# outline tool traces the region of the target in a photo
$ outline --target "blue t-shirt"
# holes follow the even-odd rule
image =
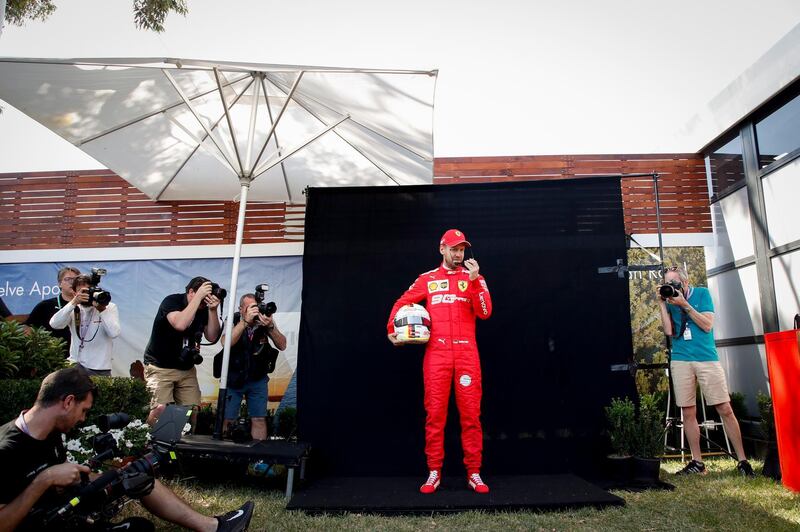
[[[713,329],[709,332],[703,331],[690,317],[686,316],[687,326],[691,334],[691,340],[686,340],[684,336],[680,334],[682,319],[682,312],[680,307],[668,303],[667,308],[672,319],[673,329],[671,360],[701,362],[719,360],[715,345]],[[698,312],[714,312],[714,306],[708,289],[704,287],[690,287],[690,292],[687,301]]]

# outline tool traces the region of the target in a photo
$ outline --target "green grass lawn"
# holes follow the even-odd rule
[[[532,512],[501,512],[497,513],[469,512],[418,517],[387,517],[359,514],[339,516],[308,516],[302,513],[286,511],[282,492],[274,489],[244,488],[227,485],[216,485],[207,481],[171,481],[166,483],[195,508],[207,514],[218,514],[236,507],[248,499],[255,500],[256,508],[250,530],[361,530],[365,531],[382,530],[626,530],[634,531],[675,530],[732,530],[763,531],[800,530],[800,494],[794,494],[781,485],[759,475],[756,479],[744,479],[737,474],[734,462],[729,459],[714,459],[706,461],[710,473],[703,477],[676,477],[672,474],[683,465],[676,461],[664,462],[661,477],[677,487],[674,491],[655,490],[637,493],[613,492],[626,500],[626,506],[598,510],[589,508],[573,511],[540,513]],[[136,504],[129,504],[124,514],[148,515]],[[163,522],[158,522],[157,530],[178,530]]]

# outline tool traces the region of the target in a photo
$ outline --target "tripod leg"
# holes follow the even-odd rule
[[[700,402],[702,410],[703,421],[702,425],[705,433],[706,447],[707,452],[711,452],[711,448],[708,442],[710,442],[710,438],[708,426],[707,412],[706,411],[707,406],[703,392],[701,387],[700,392]]]
[[[728,453],[730,455],[732,454],[731,447],[731,442],[726,429],[724,421],[720,418],[720,423],[722,428]]]
[[[681,455],[682,461],[685,461],[685,450],[687,447],[688,443],[686,439],[685,432],[685,426],[684,413],[682,407],[680,410],[680,418],[681,422],[680,427],[680,441]]]
[[[670,416],[671,408],[672,397],[671,390],[671,386],[668,386],[665,416],[665,427],[669,428],[671,420],[671,414]],[[669,430],[666,430],[664,436],[664,443],[665,449],[668,444]],[[669,369],[666,369],[667,376],[669,380]]]

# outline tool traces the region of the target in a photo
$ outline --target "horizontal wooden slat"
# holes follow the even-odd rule
[[[688,154],[578,155],[487,157],[461,157],[437,158],[434,162],[434,182],[440,184],[472,183],[489,182],[495,183],[565,179],[574,178],[591,179],[591,175],[608,175],[653,172],[659,172],[659,197],[663,231],[668,233],[685,232],[712,232],[704,159],[697,154]],[[651,177],[621,178],[626,233],[655,233],[657,228],[653,181]]]
[[[0,249],[133,246],[146,245],[201,245],[232,244],[239,204],[219,201],[154,201],[107,169],[79,172],[44,172],[0,174]],[[440,184],[553,180],[622,173],[659,172],[660,206],[664,232],[710,232],[711,228],[704,160],[696,154],[588,154],[580,155],[438,158],[434,162],[434,182]],[[269,202],[249,203],[244,238],[245,243],[295,242],[301,239],[306,206]],[[655,204],[652,179],[648,177],[622,178],[623,208],[627,233],[656,232]],[[577,221],[579,226],[593,224],[592,217]],[[722,168],[726,161],[711,161]]]
[[[146,245],[207,245],[230,244],[234,242],[238,203],[218,201],[173,201],[155,202],[115,174],[106,170],[82,172],[51,172],[0,174],[0,249],[133,246]],[[304,206],[288,206],[279,202],[255,202],[248,205],[247,225],[244,237],[245,243],[297,242],[297,233],[286,239],[287,211],[293,220],[304,218]],[[298,229],[302,240],[302,224]]]

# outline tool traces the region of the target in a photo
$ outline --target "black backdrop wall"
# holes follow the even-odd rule
[[[404,475],[425,473],[422,346],[395,348],[387,341],[385,327],[392,304],[419,274],[439,265],[438,240],[446,229],[456,226],[467,234],[493,297],[494,316],[476,326],[483,376],[484,473],[493,474],[589,472],[606,452],[603,407],[615,396],[634,396],[634,379],[627,373],[609,371],[612,364],[625,363],[632,352],[627,279],[597,272],[598,267],[612,265],[627,255],[619,179],[602,178],[519,183],[432,186],[310,189],[306,213],[303,294],[298,361],[298,436],[314,446],[318,460],[315,469],[338,475]],[[462,474],[458,419],[453,397],[446,435],[446,473]]]

